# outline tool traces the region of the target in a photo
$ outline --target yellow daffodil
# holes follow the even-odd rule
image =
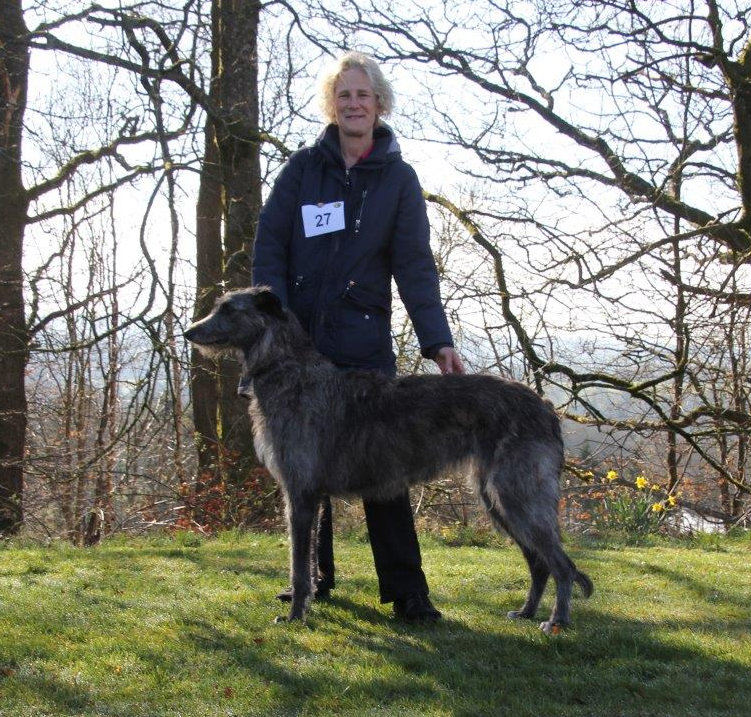
[[[657,484],[652,484],[651,489],[652,491],[656,491],[661,489],[661,487]]]
[[[637,489],[641,490],[645,488],[648,484],[648,481],[645,476],[641,475],[640,475],[636,477],[635,484],[637,488]]]
[[[669,506],[674,507],[676,504],[676,500],[675,496],[671,495],[666,499],[669,505]]]
[[[606,476],[607,482],[611,482],[617,479],[618,475],[617,471],[611,469],[607,472]]]
[[[659,513],[663,511],[664,511],[665,507],[664,507],[663,503],[659,502],[658,503],[654,503],[651,507],[652,512]]]

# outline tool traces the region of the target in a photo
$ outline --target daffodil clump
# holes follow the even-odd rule
[[[677,498],[675,494],[669,494],[663,499],[651,503],[650,508],[651,512],[655,514],[660,515],[666,512],[677,505]],[[650,498],[663,491],[662,486],[656,483],[652,483],[643,475],[638,475],[635,480],[634,484],[637,490],[644,491],[648,490]]]
[[[636,475],[633,481],[621,477],[617,470],[609,469],[601,479],[604,488],[608,486],[601,495],[601,503],[595,517],[596,526],[604,530],[616,530],[634,534],[644,534],[657,531],[668,512],[677,505],[677,496],[666,491],[661,485],[642,474]]]

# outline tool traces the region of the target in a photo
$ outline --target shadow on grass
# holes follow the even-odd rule
[[[307,625],[279,625],[268,639],[257,645],[208,623],[195,622],[186,627],[186,636],[198,647],[234,668],[260,679],[273,693],[275,714],[296,714],[303,704],[332,704],[364,714],[380,705],[401,712],[406,704],[418,713],[447,713],[461,717],[488,715],[617,715],[638,717],[698,714],[703,716],[744,714],[751,703],[751,683],[747,666],[729,656],[718,657],[665,642],[656,635],[652,624],[608,617],[577,602],[577,627],[554,639],[541,635],[535,622],[510,623],[499,615],[496,628],[477,629],[449,616],[433,626],[406,626],[375,608],[338,597],[316,605]],[[341,653],[334,656],[310,647],[310,632],[320,634],[325,645],[338,645],[347,653],[343,670]],[[694,629],[722,629],[719,625],[706,626],[696,622]],[[732,631],[749,628],[745,625],[725,625]]]
[[[44,710],[33,714],[46,715],[50,708],[57,708],[59,714],[87,714],[86,710],[92,707],[95,702],[88,688],[84,686],[73,685],[54,677],[37,673],[27,673],[17,678],[20,687],[29,694],[40,697],[45,706]],[[5,717],[6,713],[3,709],[3,680],[13,672],[12,668],[5,667],[0,664],[0,716]]]

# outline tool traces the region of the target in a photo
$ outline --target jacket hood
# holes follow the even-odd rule
[[[401,157],[401,150],[393,130],[386,123],[380,122],[374,131],[374,146],[367,158],[358,162],[358,166],[365,167],[377,167]],[[338,126],[332,123],[326,126],[316,139],[314,144],[322,153],[327,161],[337,166],[344,166],[344,161],[342,157],[339,136]]]

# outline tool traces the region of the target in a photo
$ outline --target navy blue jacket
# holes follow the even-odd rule
[[[329,125],[313,146],[295,152],[282,169],[261,212],[254,249],[253,285],[269,285],[307,330],[318,350],[340,366],[372,368],[393,371],[395,364],[391,338],[391,280],[393,276],[414,327],[424,356],[432,356],[439,347],[454,345],[440,299],[437,272],[429,244],[429,226],[420,184],[412,167],[404,161],[394,135],[388,127],[380,126],[374,131],[375,144],[370,154],[347,171],[341,153],[337,126]],[[343,201],[345,226],[343,230],[306,238],[301,207]]]

